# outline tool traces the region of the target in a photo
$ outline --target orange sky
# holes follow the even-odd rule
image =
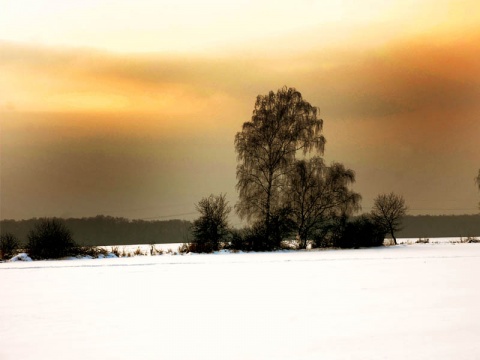
[[[0,16],[0,44],[1,218],[24,218],[46,216],[90,216],[105,214],[135,218],[153,218],[194,212],[194,203],[211,193],[226,192],[231,203],[236,202],[234,136],[250,118],[256,96],[286,85],[296,87],[311,104],[320,107],[327,142],[325,160],[343,162],[357,172],[356,190],[363,195],[363,210],[368,211],[377,193],[394,191],[404,195],[412,213],[476,213],[479,195],[473,181],[480,165],[480,44],[480,5],[475,1],[303,1],[298,3],[234,1],[140,1],[74,2],[21,0],[7,4]]]

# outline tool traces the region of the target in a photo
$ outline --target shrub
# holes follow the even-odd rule
[[[134,255],[137,256],[144,256],[145,254],[140,247],[136,247],[138,248],[134,251]]]
[[[480,243],[480,240],[474,237],[470,236],[469,236],[465,238],[461,237],[459,242],[462,243]]]
[[[474,238],[476,237],[468,237],[467,239],[467,243],[480,243],[480,239]]]
[[[232,250],[245,251],[264,251],[275,250],[277,247],[272,246],[273,242],[267,238],[267,231],[265,226],[262,222],[258,222],[250,227],[244,228],[240,230],[232,230],[230,234],[230,246],[229,246]]]
[[[182,254],[189,253],[211,253],[211,252],[219,250],[218,246],[215,248],[211,246],[211,243],[207,242],[200,242],[194,241],[189,243],[184,243],[178,247],[178,253]],[[165,253],[170,254],[174,254],[173,250],[170,249]]]
[[[15,235],[14,235],[10,233],[5,233],[0,236],[0,259],[2,259],[9,258],[13,256],[15,252],[19,247],[19,243]]]
[[[109,251],[103,248],[94,246],[82,246],[80,247],[72,248],[70,252],[69,251],[69,255],[82,256],[91,256],[92,258],[105,257],[109,254]]]
[[[78,253],[78,248],[72,237],[70,230],[58,219],[42,219],[28,234],[27,252],[33,259],[52,259],[75,255]]]
[[[348,221],[348,216],[345,214],[338,216],[333,216],[327,220],[323,223],[313,232],[313,236],[312,247],[323,248],[328,248],[337,247],[340,240],[345,232]]]
[[[272,216],[270,232],[268,231],[263,221],[256,222],[251,226],[240,229],[230,229],[224,248],[239,251],[270,251],[285,248],[286,239],[291,232],[291,224],[287,218],[282,216],[282,214]],[[292,248],[289,244],[287,247]]]
[[[384,228],[376,223],[367,216],[362,216],[352,221],[347,222],[339,235],[335,240],[335,246],[343,248],[349,248],[368,247],[381,246],[383,245],[386,232],[385,232]]]
[[[155,245],[151,244],[150,247],[150,255],[153,256],[157,255],[161,255],[165,252],[161,249],[157,249]]]
[[[182,243],[178,248],[178,252],[181,254],[183,254],[191,252],[190,249],[190,244],[192,243]],[[167,253],[168,255],[168,250]]]
[[[230,234],[230,241],[228,245],[228,248],[232,250],[239,251],[250,251],[251,249],[251,244],[249,244],[246,240],[247,234],[249,230],[250,229],[243,228],[245,229],[231,229]]]
[[[111,254],[112,252],[115,256],[120,257],[121,257],[121,253],[118,246],[112,246],[111,249]]]
[[[202,198],[196,206],[197,211],[200,213],[200,217],[194,221],[192,226],[193,240],[190,244],[190,252],[203,253],[207,253],[219,250],[228,234],[228,216],[231,210],[225,194],[221,194],[218,196],[212,195]]]

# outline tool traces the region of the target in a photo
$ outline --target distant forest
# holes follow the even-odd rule
[[[124,218],[105,216],[97,216],[86,218],[71,218],[63,220],[67,228],[71,230],[74,240],[81,245],[121,245],[167,243],[182,243],[191,241],[190,229],[191,222],[183,220],[150,221],[140,220],[131,220]],[[403,229],[398,234],[398,238],[443,237],[457,237],[480,236],[480,215],[446,215],[440,216],[421,215],[417,216],[407,216],[402,219]],[[40,219],[30,219],[28,220],[0,220],[0,234],[11,233],[15,235],[21,243],[26,243],[28,233]]]
[[[439,237],[457,237],[480,236],[480,214],[475,215],[449,215],[433,216],[427,215],[407,216],[403,218],[402,224],[403,230],[399,231],[398,236],[400,238]]]
[[[191,222],[183,220],[148,221],[142,220],[131,220],[124,218],[98,215],[100,216],[85,218],[74,218],[62,219],[67,228],[72,232],[73,239],[80,245],[91,245],[95,246],[106,245],[125,245],[138,244],[181,243],[190,241],[189,237]],[[34,218],[34,219],[15,221],[17,220],[0,220],[0,234],[11,233],[15,235],[22,244],[26,244],[29,231],[38,223],[40,219]]]

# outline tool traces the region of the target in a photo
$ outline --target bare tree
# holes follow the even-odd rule
[[[16,236],[14,234],[10,233],[6,232],[8,233],[1,234],[0,237],[0,259],[8,258],[9,257],[13,256],[15,252],[19,247],[19,243]]]
[[[361,198],[360,194],[354,192],[349,189],[350,185],[355,182],[355,175],[353,171],[345,168],[342,164],[335,163],[328,167],[324,163],[323,159],[319,157],[314,157],[309,160],[302,160],[296,161],[294,168],[289,177],[289,187],[291,214],[292,219],[295,225],[295,229],[299,238],[301,247],[306,248],[307,241],[314,231],[323,227],[335,217],[339,217],[343,214],[350,214],[359,209],[359,205]]]
[[[66,256],[70,256],[75,253],[77,246],[76,242],[73,240],[71,231],[66,226],[60,219],[52,218],[44,218],[29,232],[28,236],[27,251],[30,257],[38,259],[49,259],[60,258]]]
[[[194,221],[192,226],[193,238],[194,236],[192,250],[199,252],[211,252],[219,249],[220,244],[228,233],[228,216],[231,210],[231,208],[226,200],[226,194],[221,194],[217,196],[213,195],[213,194],[205,198],[202,198],[196,206],[197,211],[200,213],[200,217]]]
[[[403,197],[393,193],[378,195],[374,201],[374,206],[371,213],[372,217],[376,223],[382,226],[386,232],[390,233],[395,244],[397,244],[396,238],[394,233],[400,230],[401,221],[402,217],[406,215],[407,208]]]
[[[245,122],[242,127],[242,131],[237,133],[235,139],[235,147],[239,163],[237,167],[237,189],[239,193],[239,201],[234,208],[240,217],[249,221],[254,220],[263,224],[267,243],[272,241],[272,214],[281,212],[284,205],[283,197],[286,183],[286,175],[290,171],[297,152],[301,151],[305,154],[313,150],[323,153],[325,140],[321,133],[323,122],[318,116],[318,109],[303,99],[301,93],[295,89],[284,87],[275,93],[271,91],[268,95],[259,95],[256,100],[251,121]]]

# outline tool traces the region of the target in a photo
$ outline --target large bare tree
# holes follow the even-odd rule
[[[371,214],[374,221],[383,227],[386,232],[390,233],[395,244],[397,244],[395,232],[400,230],[401,221],[402,217],[406,215],[407,208],[403,197],[393,193],[378,195],[375,199],[373,208]]]
[[[301,247],[306,248],[308,239],[312,236],[314,231],[326,226],[331,220],[344,214],[349,215],[359,208],[361,196],[348,188],[355,182],[355,173],[340,163],[335,163],[327,167],[321,157],[313,157],[309,160],[300,160],[296,161],[294,168],[289,177],[289,196],[292,220],[295,225],[295,230],[299,238]]]
[[[237,170],[237,189],[239,193],[239,200],[235,208],[240,217],[249,221],[254,220],[263,224],[267,242],[271,241],[272,227],[272,214],[279,212],[284,204],[282,198],[285,194],[286,176],[290,170],[298,152],[308,153],[314,150],[323,153],[325,139],[321,134],[323,122],[318,116],[319,110],[303,99],[301,93],[293,88],[284,87],[275,93],[271,91],[266,95],[259,95],[256,100],[251,121],[245,122],[242,127],[242,131],[237,133],[235,139],[235,146],[238,161]]]

